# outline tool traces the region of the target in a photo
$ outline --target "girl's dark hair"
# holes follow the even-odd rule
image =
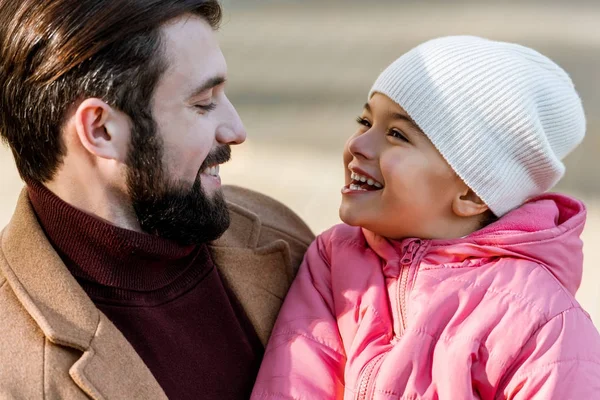
[[[155,86],[167,66],[162,50],[160,28],[167,21],[186,14],[195,15],[204,19],[216,30],[220,24],[222,13],[218,0],[0,0],[0,126],[0,135],[12,150],[21,178],[42,182],[50,180],[60,165],[65,152],[60,133],[67,115],[82,100],[89,97],[97,97],[127,114],[134,120],[151,118],[151,101]]]
[[[491,210],[487,210],[482,216],[482,219],[480,223],[480,228],[478,229],[481,229],[499,220],[499,219]]]

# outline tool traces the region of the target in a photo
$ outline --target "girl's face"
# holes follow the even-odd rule
[[[344,152],[345,178],[346,185],[342,190],[342,201],[340,209],[340,218],[349,225],[360,226],[390,239],[400,239],[409,237],[430,238],[442,238],[451,235],[451,225],[458,223],[457,217],[453,209],[453,201],[468,189],[447,163],[427,137],[400,106],[383,94],[375,93],[365,106],[358,120],[359,125],[355,134],[347,141]]]

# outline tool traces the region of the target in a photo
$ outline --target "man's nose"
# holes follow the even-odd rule
[[[233,145],[243,143],[246,139],[247,133],[239,115],[230,101],[226,97],[223,105],[224,109],[222,117],[222,121],[217,130],[216,136],[219,143]]]

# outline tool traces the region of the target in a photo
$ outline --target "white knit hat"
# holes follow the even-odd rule
[[[468,36],[455,36],[431,40],[411,50],[393,63],[380,75],[369,93],[369,100],[375,92],[382,93],[397,103],[411,116],[458,175],[486,204],[496,216],[501,216],[524,203],[528,199],[552,188],[564,174],[565,167],[561,160],[583,140],[586,123],[581,101],[568,74],[552,61],[534,50],[518,45]]]

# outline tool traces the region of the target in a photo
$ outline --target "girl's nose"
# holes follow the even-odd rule
[[[355,158],[372,159],[376,158],[376,148],[375,137],[374,139],[373,134],[370,129],[369,131],[365,132],[350,139],[348,146],[349,151]]]

